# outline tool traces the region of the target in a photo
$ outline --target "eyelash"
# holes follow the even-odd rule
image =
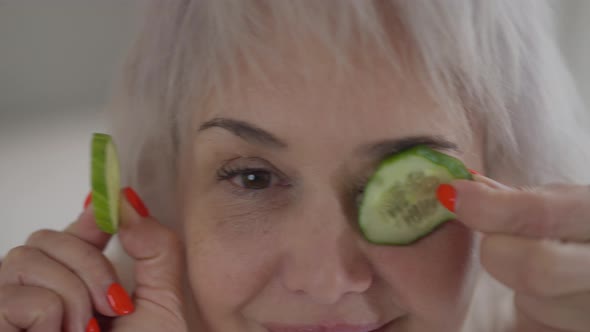
[[[222,181],[229,180],[237,176],[249,173],[258,172],[267,172],[273,175],[275,174],[273,172],[263,168],[238,167],[223,167],[217,171],[217,180]]]
[[[274,172],[266,168],[258,167],[248,167],[224,166],[218,170],[216,175],[218,181],[230,181],[236,177],[239,176],[250,173],[259,172],[267,172],[273,177],[277,178],[279,183],[283,181],[281,177]],[[356,185],[352,187],[352,193],[354,204],[357,208],[364,197],[366,185],[369,179],[367,178],[363,178],[358,181]],[[245,194],[249,193],[253,194],[258,192],[261,190],[256,190],[245,188],[237,188],[236,194]]]
[[[230,190],[231,194],[242,199],[252,200],[275,201],[283,195],[279,195],[283,189],[287,189],[290,187],[289,183],[286,179],[286,177],[274,170],[263,167],[252,167],[236,165],[226,165],[217,170],[217,179],[219,183],[227,183]],[[260,188],[249,188],[239,183],[244,175],[258,172],[262,172],[267,173],[270,178],[268,186]]]

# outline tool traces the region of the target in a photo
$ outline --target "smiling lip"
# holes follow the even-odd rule
[[[269,332],[377,332],[387,324],[380,323],[382,324],[376,323],[372,324],[355,325],[343,324],[319,325],[291,325],[273,324],[269,324],[266,326]]]

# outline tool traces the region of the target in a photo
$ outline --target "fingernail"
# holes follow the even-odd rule
[[[117,283],[113,283],[109,288],[107,293],[107,297],[109,304],[114,311],[119,315],[126,315],[131,313],[134,311],[134,307],[133,303],[131,299],[125,290],[121,285]]]
[[[84,209],[88,209],[86,208],[91,204],[92,200],[92,192],[89,192],[84,201]]]
[[[92,317],[88,323],[85,331],[88,332],[99,332],[101,331],[97,321],[96,318]]]
[[[441,184],[437,189],[436,195],[440,203],[450,211],[455,213],[456,192],[455,188],[448,184]]]
[[[472,169],[469,169],[469,172],[474,175],[479,175],[480,173]]]
[[[124,190],[124,194],[129,203],[132,205],[139,215],[143,217],[147,217],[150,215],[149,211],[139,196],[132,188],[128,187],[127,186]]]

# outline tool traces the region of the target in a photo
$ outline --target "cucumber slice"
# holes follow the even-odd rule
[[[111,136],[99,133],[93,134],[91,149],[91,178],[92,200],[96,222],[98,227],[103,231],[110,234],[116,233],[118,229],[119,219],[120,174],[117,152]]]
[[[380,165],[367,184],[359,209],[359,222],[361,231],[368,241],[375,244],[394,245],[408,245],[429,234],[442,224],[447,221],[455,218],[455,214],[446,209],[438,200],[436,196],[436,190],[440,184],[449,182],[455,179],[473,179],[472,175],[460,160],[437,151],[425,146],[416,146],[386,159]]]

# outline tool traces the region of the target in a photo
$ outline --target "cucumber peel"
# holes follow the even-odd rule
[[[91,149],[91,177],[92,201],[96,223],[99,229],[107,233],[112,234],[117,233],[119,222],[120,173],[118,156],[116,148],[111,136],[106,134],[94,133],[92,138]]]
[[[445,222],[457,217],[439,202],[436,196],[436,191],[439,185],[457,179],[473,180],[473,176],[461,161],[451,156],[434,150],[426,146],[421,145],[403,151],[388,158],[382,162],[367,183],[359,209],[359,224],[361,232],[368,241],[374,244],[385,245],[409,245],[433,232],[437,228]]]

